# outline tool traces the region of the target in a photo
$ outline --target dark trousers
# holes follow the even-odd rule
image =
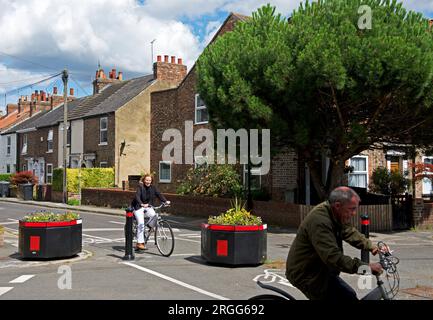
[[[325,299],[329,301],[353,301],[358,300],[356,293],[347,283],[338,276],[331,276],[329,280],[328,290]]]

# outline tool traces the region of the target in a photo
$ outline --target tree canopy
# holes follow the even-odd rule
[[[388,0],[322,0],[312,3],[306,2],[293,12],[289,20],[285,18],[268,4],[252,14],[251,18],[237,24],[232,32],[225,33],[208,46],[198,60],[198,91],[208,107],[210,121],[214,128],[270,128],[274,148],[291,147],[308,163],[315,188],[322,197],[338,184],[343,174],[345,161],[360,152],[383,143],[413,144],[416,148],[433,144],[433,38],[428,19],[424,18],[422,14],[406,10],[400,2]],[[315,160],[324,155],[330,159],[327,180],[323,183]],[[363,19],[361,5],[367,5],[371,10],[371,28],[360,28],[359,22]]]

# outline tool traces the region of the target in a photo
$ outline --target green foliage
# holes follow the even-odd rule
[[[78,199],[68,199],[68,205],[76,206],[80,205],[80,200]]]
[[[53,171],[52,190],[55,191],[59,192],[63,191],[63,169],[61,168],[55,168]]]
[[[232,165],[222,165],[212,164],[214,165],[200,166],[189,170],[186,178],[178,188],[176,193],[186,195],[186,194],[211,196],[218,197],[226,197],[239,196],[242,192],[242,185],[240,181],[240,176]]]
[[[207,106],[213,128],[270,128],[273,149],[290,146],[308,163],[317,191],[333,188],[343,173],[345,161],[376,143],[385,142],[412,144],[419,147],[433,142],[433,111],[433,36],[427,20],[421,14],[405,10],[397,1],[357,0],[323,0],[307,2],[294,11],[289,21],[275,12],[275,8],[268,5],[253,13],[252,18],[237,23],[233,32],[228,32],[217,38],[203,53],[197,62],[198,90]],[[330,171],[339,173],[330,175],[331,180],[321,184],[320,171],[312,164],[324,154],[330,159]],[[369,5],[373,12],[372,29],[359,30],[358,25],[361,16],[358,11],[361,4]]]
[[[11,183],[15,185],[24,184],[26,183],[37,184],[38,180],[36,176],[34,176],[32,171],[24,171],[20,172],[13,173],[10,179]]]
[[[396,171],[391,172],[386,168],[382,167],[378,167],[373,171],[372,176],[372,181],[369,187],[374,192],[383,194],[388,195],[400,194],[404,192],[409,184],[409,180],[404,177],[400,172]]]
[[[12,175],[13,174],[0,174],[0,181],[5,181],[9,182]]]
[[[83,168],[69,169],[68,167],[67,172],[68,192],[78,193],[80,188],[84,188],[95,187],[105,188],[114,187],[114,168]],[[63,168],[55,168],[53,174],[53,190],[58,191],[63,191]]]
[[[79,214],[70,212],[64,213],[56,213],[50,212],[43,211],[39,212],[36,212],[29,215],[24,216],[21,220],[27,222],[45,222],[66,221],[71,221],[76,220],[80,218]]]
[[[243,205],[236,197],[233,203],[232,201],[232,207],[224,213],[222,213],[218,216],[210,216],[208,220],[208,224],[232,225],[262,225],[263,223],[260,217],[255,216],[245,209],[245,202]]]

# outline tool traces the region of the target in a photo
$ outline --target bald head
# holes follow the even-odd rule
[[[336,203],[337,202],[344,204],[349,202],[355,197],[358,202],[360,201],[360,198],[358,194],[352,189],[348,187],[343,186],[335,188],[330,194],[329,197],[329,203],[332,205]]]
[[[338,187],[332,191],[329,197],[329,202],[331,206],[331,209],[335,217],[342,223],[349,223],[352,217],[355,216],[359,205],[360,199],[359,195],[352,189],[348,187]]]

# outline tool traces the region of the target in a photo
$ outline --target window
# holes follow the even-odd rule
[[[251,166],[251,190],[260,190],[261,188],[261,169],[257,167]],[[244,186],[247,190],[248,186],[248,166],[244,164],[243,169],[243,176]]]
[[[53,165],[51,164],[47,164],[46,173],[47,183],[50,184],[52,183],[53,169]]]
[[[26,154],[27,152],[27,148],[28,148],[27,144],[28,142],[28,138],[27,134],[23,134],[22,146],[22,150],[21,152],[22,154]]]
[[[367,188],[368,184],[368,157],[366,156],[358,156],[351,158],[349,162],[349,165],[353,167],[353,171],[349,174],[349,186],[355,187],[366,188]]]
[[[429,178],[424,178],[422,181],[422,194],[425,195],[429,195],[433,193],[433,187],[432,180],[428,179]],[[422,162],[425,164],[432,164],[433,166],[433,157],[429,156],[430,157],[424,157],[423,155],[422,160]]]
[[[100,144],[107,144],[108,140],[108,118],[106,117],[100,119]]]
[[[100,168],[107,168],[108,166],[108,162],[100,162]]]
[[[208,123],[208,119],[209,119],[207,108],[203,101],[197,93],[195,96],[195,124],[201,124]]]
[[[47,152],[52,152],[53,150],[53,130],[49,130],[47,140]]]
[[[11,171],[10,164],[7,164],[6,167],[6,173],[11,173]]]
[[[11,153],[11,136],[7,136],[7,153],[5,154],[10,155]]]
[[[171,162],[167,161],[160,161],[159,166],[159,181],[165,183],[170,183],[171,181]]]

